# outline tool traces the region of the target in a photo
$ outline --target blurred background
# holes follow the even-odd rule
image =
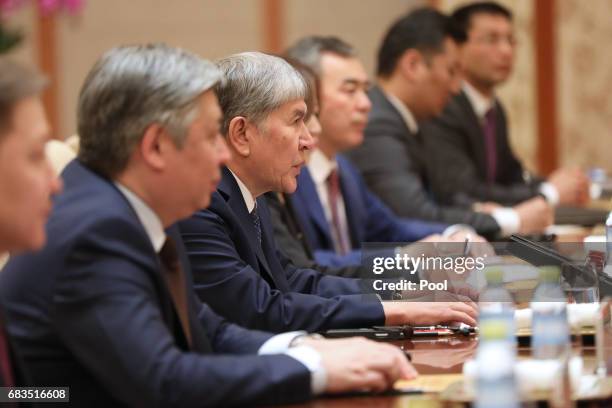
[[[116,45],[160,41],[185,48],[211,59],[246,50],[279,52],[302,36],[310,34],[334,34],[356,46],[370,74],[374,73],[374,62],[379,42],[387,28],[399,15],[415,7],[429,5],[448,12],[467,1],[459,0],[128,0],[0,0],[1,28],[0,50],[21,61],[40,67],[54,81],[44,98],[56,138],[63,139],[75,133],[75,108],[80,86],[86,74],[100,54]],[[579,165],[587,169],[598,166],[612,172],[612,96],[612,0],[502,0],[513,11],[518,42],[514,74],[499,94],[509,112],[512,145],[529,169],[545,174],[561,165]],[[14,35],[20,35],[19,41],[12,41]]]

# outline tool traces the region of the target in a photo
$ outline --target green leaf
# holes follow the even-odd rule
[[[0,55],[7,52],[16,46],[21,42],[23,38],[23,34],[19,31],[15,30],[9,30],[4,27],[0,23]]]

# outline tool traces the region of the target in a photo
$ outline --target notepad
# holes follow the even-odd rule
[[[443,391],[451,384],[462,380],[463,376],[462,374],[437,374],[433,375],[419,375],[415,380],[400,380],[395,383],[394,389],[399,391],[406,390],[420,390],[424,393],[438,393]]]

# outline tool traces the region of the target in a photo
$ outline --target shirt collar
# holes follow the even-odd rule
[[[463,81],[462,88],[466,95],[479,120],[483,121],[487,112],[494,106],[495,100],[494,98],[488,98],[481,93],[477,90],[470,84],[466,81]]]
[[[256,202],[254,197],[250,191],[247,187],[238,177],[231,169],[229,170],[236,181],[238,185],[247,208],[248,212],[251,213],[256,206]]]
[[[136,213],[139,220],[143,226],[156,252],[160,251],[166,240],[166,235],[161,220],[157,215],[144,201],[128,188],[118,182],[114,182],[115,185],[128,201]]]
[[[385,92],[385,95],[390,103],[395,107],[402,117],[406,125],[410,131],[415,134],[417,133],[419,129],[418,124],[414,116],[403,102],[398,98],[395,95]]]
[[[320,184],[326,181],[329,176],[331,172],[337,168],[337,163],[335,159],[331,160],[326,157],[321,150],[315,149],[311,154],[307,165],[312,177],[316,184]]]

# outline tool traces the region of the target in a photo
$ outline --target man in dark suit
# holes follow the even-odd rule
[[[319,144],[309,159],[307,168],[303,169],[298,179],[298,189],[289,199],[303,228],[306,239],[313,249],[316,262],[323,265],[337,266],[361,263],[361,245],[365,242],[413,242],[427,237],[431,241],[441,238],[433,235],[444,233],[448,225],[398,217],[367,188],[362,178],[349,162],[342,157],[341,153],[360,143],[363,137],[363,128],[371,105],[365,93],[368,83],[367,75],[353,48],[342,40],[332,37],[311,36],[302,39],[288,49],[287,54],[292,58],[308,65],[313,71],[318,72],[321,106],[320,111],[321,129]]]
[[[512,71],[515,45],[512,23],[512,14],[508,9],[494,2],[480,2],[465,5],[457,9],[452,16],[458,27],[464,34],[459,45],[459,52],[461,71],[464,79],[461,92],[454,96],[441,115],[423,127],[423,134],[435,166],[444,168],[445,172],[434,172],[432,183],[437,196],[446,203],[494,202],[503,205],[513,205],[541,194],[552,204],[583,206],[589,199],[587,178],[580,170],[567,168],[557,170],[546,180],[529,174],[515,155],[510,146],[506,114],[501,102],[495,95],[495,88],[507,80]]]
[[[219,167],[229,156],[218,129],[221,112],[212,88],[223,76],[212,64],[190,53],[158,44],[115,48],[103,56],[88,75],[80,94],[78,117],[80,144],[79,157],[64,170],[65,191],[57,199],[48,224],[49,244],[38,253],[13,257],[2,276],[1,295],[7,314],[9,330],[23,352],[24,360],[36,386],[70,386],[70,401],[77,406],[224,406],[286,403],[304,400],[316,393],[388,388],[396,378],[415,375],[399,350],[369,342],[334,343],[305,337],[300,333],[271,334],[243,329],[222,319],[199,300],[193,291],[190,267],[174,222],[207,205],[220,177]],[[352,363],[364,350],[368,355],[356,365],[367,374],[356,379]]]
[[[0,61],[0,253],[39,249],[45,243],[46,237],[44,226],[51,206],[51,196],[61,190],[61,182],[54,174],[44,154],[44,146],[49,137],[49,129],[39,94],[45,86],[45,80],[36,73],[3,57]],[[5,325],[4,309],[0,308],[0,386],[5,387],[23,386],[28,385],[28,377],[21,362],[19,351],[8,336]]]
[[[552,222],[552,211],[542,198],[535,198],[512,208],[485,208],[477,213],[467,206],[441,204],[435,196],[431,184],[431,171],[446,171],[445,164],[432,169],[431,158],[425,148],[418,123],[440,113],[447,102],[450,94],[458,89],[456,46],[453,38],[456,34],[448,17],[434,10],[425,8],[416,10],[400,19],[390,28],[381,45],[378,57],[378,85],[372,88],[369,94],[373,106],[365,131],[364,143],[349,153],[349,157],[359,169],[369,187],[398,215],[415,217],[449,223],[461,223],[468,224],[487,237],[492,238],[517,232],[527,233],[541,231]]]
[[[282,59],[259,53],[242,53],[222,59],[218,63],[227,80],[216,88],[224,115],[222,130],[232,155],[222,175],[222,179],[208,209],[199,211],[189,219],[178,224],[191,261],[196,291],[218,314],[247,327],[277,331],[296,329],[315,331],[333,328],[361,327],[386,324],[431,323],[454,320],[474,323],[475,307],[462,303],[436,303],[427,305],[413,303],[381,302],[375,297],[362,295],[367,288],[358,280],[325,275],[314,270],[297,268],[277,249],[270,222],[270,217],[263,194],[270,191],[290,193],[296,189],[296,179],[304,162],[304,152],[312,146],[313,140],[303,121],[306,111],[304,99],[306,90],[304,81],[298,72]]]

